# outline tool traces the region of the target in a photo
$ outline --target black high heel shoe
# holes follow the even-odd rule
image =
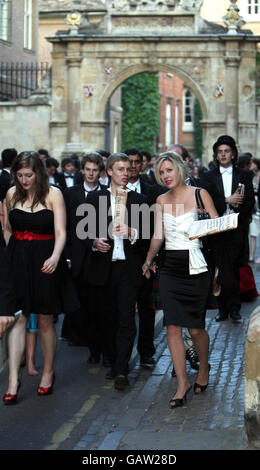
[[[198,395],[206,390],[208,386],[208,382],[206,385],[201,385],[196,382],[194,384],[194,393]],[[209,372],[211,367],[209,363],[208,366],[208,372]]]
[[[182,398],[171,398],[169,402],[171,410],[172,409],[178,407],[182,407],[187,400],[187,395],[189,391],[190,391],[192,387],[190,386],[187,390]]]

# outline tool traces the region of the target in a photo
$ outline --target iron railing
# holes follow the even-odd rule
[[[35,90],[43,86],[45,87],[49,87],[51,82],[51,69],[48,63],[14,63],[0,62],[0,101],[11,101],[28,98]]]

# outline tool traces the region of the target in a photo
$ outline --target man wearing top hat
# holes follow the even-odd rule
[[[219,216],[227,214],[231,211],[239,213],[237,229],[221,233],[212,238],[214,245],[214,252],[215,262],[219,269],[219,276],[218,281],[221,286],[221,292],[218,298],[219,311],[215,321],[222,321],[229,317],[232,322],[239,323],[241,319],[240,310],[241,306],[240,299],[240,285],[239,270],[240,266],[247,265],[249,256],[248,237],[249,224],[251,220],[251,216],[254,205],[254,195],[252,183],[252,177],[248,171],[237,167],[238,151],[234,140],[231,136],[225,135],[221,135],[213,146],[213,156],[216,167],[203,175],[201,182],[202,187],[208,190],[213,200]],[[242,195],[239,188],[242,188]]]

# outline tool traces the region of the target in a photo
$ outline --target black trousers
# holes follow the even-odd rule
[[[88,346],[89,344],[89,339],[90,319],[88,311],[88,290],[89,292],[88,284],[84,280],[83,276],[79,276],[79,277],[73,280],[74,285],[76,290],[79,301],[81,307],[76,311],[66,314],[63,321],[62,327],[61,336],[67,339],[72,343],[77,345]]]
[[[153,283],[154,277],[152,273],[149,279],[144,277],[143,283],[139,290],[137,302],[139,322],[139,330],[137,350],[141,356],[146,356],[151,357],[155,353],[154,340],[155,311],[152,307],[152,299]]]
[[[223,250],[222,257],[224,261],[221,276],[221,293],[218,299],[219,310],[224,314],[228,314],[234,312],[239,312],[241,307],[240,288],[240,274],[239,270],[240,266],[248,264],[248,236],[247,231],[237,230],[224,233],[222,244]]]
[[[106,285],[101,288],[100,296],[103,306],[102,315],[100,312],[99,325],[102,320],[103,326],[103,332],[105,332],[106,338],[104,342],[104,348],[106,351],[106,355],[110,357],[114,362],[112,369],[116,375],[121,374],[127,375],[128,371],[128,364],[131,356],[136,334],[135,311],[134,307],[137,300],[139,286],[135,286],[131,280],[127,271],[125,261],[117,261],[111,263],[111,271],[109,280]]]

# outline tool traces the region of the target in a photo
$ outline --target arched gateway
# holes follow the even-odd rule
[[[95,13],[79,14],[73,11],[67,18],[72,28],[47,38],[53,45],[52,90],[51,147],[62,152],[84,151],[104,147],[106,120],[106,105],[112,94],[121,83],[134,74],[146,71],[154,72],[161,71],[173,73],[182,79],[185,86],[192,90],[199,100],[203,114],[203,156],[206,162],[211,159],[212,144],[220,134],[229,134],[234,137],[243,151],[250,151],[255,155],[260,153],[259,131],[260,125],[260,113],[256,100],[256,76],[255,72],[257,47],[260,37],[252,35],[249,31],[239,29],[242,23],[235,0],[231,1],[226,17],[226,27],[207,22],[199,16],[202,1],[182,0],[107,0],[102,2],[103,8]]]

